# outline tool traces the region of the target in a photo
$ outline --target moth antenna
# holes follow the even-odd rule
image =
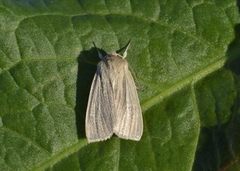
[[[130,41],[131,41],[130,39],[126,46],[126,48],[123,54],[123,58],[126,58],[128,49],[130,45]]]
[[[126,58],[127,54],[127,51],[130,45],[131,40],[129,40],[127,44],[122,48],[116,51],[116,53],[120,53],[123,52],[123,53],[122,57],[125,58]]]
[[[96,50],[97,50],[98,56],[102,61],[103,57],[103,56],[96,46],[96,45],[93,41],[93,44]]]

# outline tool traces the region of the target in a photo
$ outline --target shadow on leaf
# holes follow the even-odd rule
[[[239,75],[240,73],[240,47],[239,49],[240,45],[240,24],[239,24],[235,26],[235,38],[231,44],[229,45],[227,53],[228,59],[227,64],[226,62],[226,67],[230,69],[235,73]]]
[[[97,68],[97,64],[99,60],[96,48],[92,48],[89,50],[85,50],[81,52],[78,58],[78,69],[76,87],[76,105],[75,109],[76,117],[76,121],[78,137],[81,138],[85,138],[85,118],[88,99],[93,78]],[[106,53],[102,50],[100,49],[98,50],[104,54]]]

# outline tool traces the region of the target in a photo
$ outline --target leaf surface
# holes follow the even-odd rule
[[[237,92],[234,86],[232,72],[222,69],[227,59],[226,51],[234,36],[234,26],[238,18],[235,0],[210,0],[205,2],[193,0],[179,2],[178,0],[160,1],[126,0],[122,1],[112,0],[68,0],[64,0],[57,2],[49,0],[36,1],[32,0],[23,0],[17,1],[1,0],[0,5],[0,134],[0,170],[97,170],[143,170],[186,171],[192,169],[199,138],[201,125],[205,127],[217,125],[216,118],[217,114],[224,123],[230,119],[230,110]],[[114,51],[125,45],[130,38],[132,40],[127,59],[140,88],[139,92],[144,120],[144,133],[141,141],[137,142],[123,140],[115,137],[103,142],[87,144],[84,132],[84,121],[88,95],[92,79],[96,69],[97,55],[93,48],[92,41],[96,43],[98,47],[108,52]],[[218,85],[225,81],[224,85]]]

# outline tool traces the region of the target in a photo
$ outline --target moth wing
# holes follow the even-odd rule
[[[143,124],[142,113],[140,104],[136,88],[133,77],[128,69],[125,69],[123,77],[117,80],[119,81],[117,85],[122,86],[120,87],[116,87],[116,89],[114,89],[115,99],[116,121],[114,124],[114,133],[121,138],[134,140],[138,141],[141,137],[143,132]]]
[[[113,133],[113,121],[112,116],[113,106],[112,101],[113,103],[113,93],[110,81],[108,68],[104,62],[100,62],[98,65],[91,87],[91,90],[89,96],[85,122],[86,136],[88,140],[88,142],[93,142],[105,140],[109,138],[110,138]]]

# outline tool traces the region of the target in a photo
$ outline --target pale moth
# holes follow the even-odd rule
[[[89,143],[92,142],[102,141],[108,139],[114,134],[121,138],[126,139],[132,140],[139,141],[142,135],[143,131],[143,124],[142,113],[134,80],[128,68],[128,64],[125,59],[130,42],[130,40],[127,45],[118,51],[103,56],[94,44],[95,47],[98,51],[98,55],[101,60],[97,66],[97,70],[93,79],[89,96],[85,123],[86,136]],[[124,51],[123,55],[119,54],[120,51]]]

